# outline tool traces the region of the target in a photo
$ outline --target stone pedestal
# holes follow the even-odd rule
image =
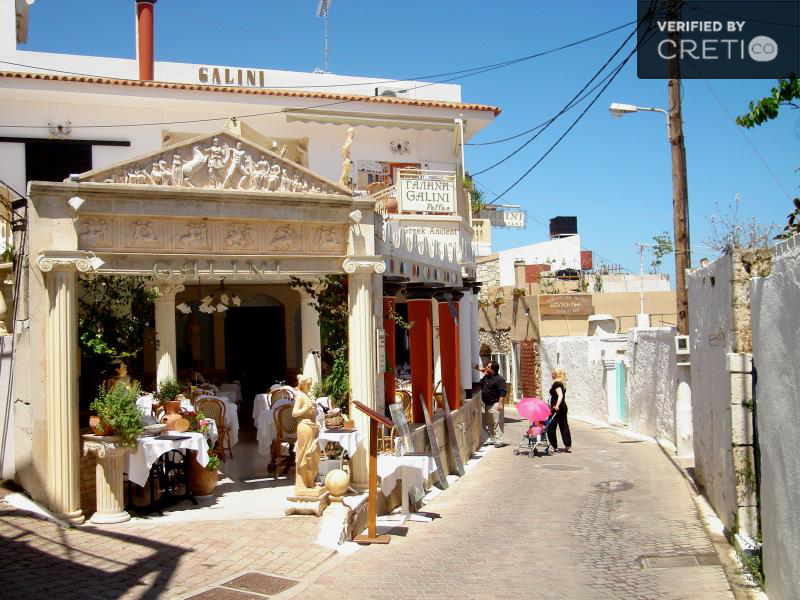
[[[119,444],[119,438],[110,436],[84,435],[84,454],[91,452],[96,454],[98,459],[96,467],[96,492],[97,510],[89,521],[98,524],[107,524],[118,523],[130,520],[130,516],[124,509],[123,470],[123,459],[127,449]]]
[[[310,514],[320,517],[330,502],[330,494],[322,487],[323,492],[318,495],[291,495],[287,497],[287,504],[285,510],[285,515],[300,514]]]

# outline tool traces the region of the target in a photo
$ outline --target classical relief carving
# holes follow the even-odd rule
[[[283,157],[285,150],[276,148],[274,152],[241,141],[227,133],[221,133],[207,142],[201,142],[181,147],[175,147],[109,170],[86,176],[83,180],[173,187],[188,187],[261,191],[303,192],[333,194],[347,194],[351,193],[322,178],[314,176],[300,166]]]
[[[253,239],[253,228],[244,224],[233,224],[228,227],[226,236],[224,242],[224,249],[228,250],[232,250],[254,249],[256,245]]]
[[[183,230],[179,237],[180,246],[187,248],[204,249],[208,247],[208,225],[204,222],[190,222],[185,225]]]
[[[148,245],[159,241],[159,239],[155,232],[155,231],[152,221],[146,220],[137,220],[131,224],[132,232],[132,240],[134,245],[141,246]]]
[[[341,249],[342,244],[339,233],[337,231],[333,226],[325,225],[320,227],[317,233],[316,244],[316,249],[322,251],[335,251]]]
[[[109,222],[103,218],[88,218],[82,224],[82,229],[79,235],[79,241],[82,246],[90,246],[95,247],[108,246],[112,244],[110,236]]]
[[[280,250],[278,251],[300,250],[302,245],[302,235],[299,230],[290,224],[286,224],[277,228],[271,239],[270,244],[271,249]]]

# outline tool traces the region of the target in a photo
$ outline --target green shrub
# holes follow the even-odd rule
[[[110,390],[101,385],[98,391],[98,395],[90,405],[90,409],[95,412],[102,422],[113,429],[113,434],[120,438],[122,444],[128,446],[136,446],[138,437],[144,432],[144,424],[141,412],[137,406],[136,401],[140,394],[140,384],[129,384],[119,380]]]

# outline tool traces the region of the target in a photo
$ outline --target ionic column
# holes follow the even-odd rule
[[[431,301],[435,289],[431,287],[426,287],[416,284],[407,285],[406,292],[409,320],[413,325],[410,330],[410,354],[413,406],[413,422],[425,422],[420,397],[424,401],[428,409],[429,414],[433,415],[433,332],[432,305]]]
[[[158,343],[156,351],[156,382],[159,383],[166,378],[177,376],[177,365],[176,361],[177,353],[176,343],[175,296],[186,288],[180,284],[159,284],[158,288],[160,295],[155,303],[155,326]]]
[[[299,290],[301,301],[300,311],[301,321],[301,341],[302,373],[312,379],[312,385],[321,382],[321,335],[318,320],[318,314],[311,304],[313,299],[305,290]]]
[[[396,297],[402,288],[405,279],[398,277],[383,277],[383,327],[385,332],[386,354],[386,371],[384,375],[384,400],[386,406],[395,402],[396,384],[396,321],[392,317],[396,309]]]
[[[463,294],[457,290],[447,292],[437,292],[436,297],[438,305],[441,368],[443,387],[446,392],[449,406],[451,410],[460,408],[462,397],[460,362],[459,315],[459,301]]]
[[[124,509],[123,468],[123,459],[127,449],[118,443],[118,438],[93,435],[84,435],[84,454],[91,452],[97,454],[96,475],[96,493],[97,509],[89,521],[99,524],[107,524],[118,523],[130,520],[130,516]]]
[[[385,264],[380,259],[347,259],[343,262],[343,269],[348,275],[348,305],[349,375],[352,400],[358,400],[370,408],[377,410],[376,385],[376,323],[373,305],[372,282],[372,274],[385,272]],[[369,417],[353,407],[350,415],[359,430],[365,433],[365,439],[355,454],[351,458],[351,479],[355,489],[365,489],[368,481],[368,454],[367,450],[369,425]]]
[[[51,511],[66,518],[71,524],[82,524],[85,518],[80,507],[79,478],[79,446],[77,360],[77,290],[76,269],[85,272],[91,269],[88,260],[84,258],[52,258],[41,255],[37,260],[38,269],[43,272],[49,303],[46,327],[47,387],[46,415],[47,421],[47,496],[48,506]]]

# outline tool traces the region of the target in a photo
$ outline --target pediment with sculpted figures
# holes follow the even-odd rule
[[[226,189],[284,193],[290,192],[320,194],[353,195],[350,189],[312,172],[272,151],[227,131],[221,131],[215,134],[202,136],[111,166],[87,172],[78,177],[80,182],[117,183],[162,186],[176,188]]]

